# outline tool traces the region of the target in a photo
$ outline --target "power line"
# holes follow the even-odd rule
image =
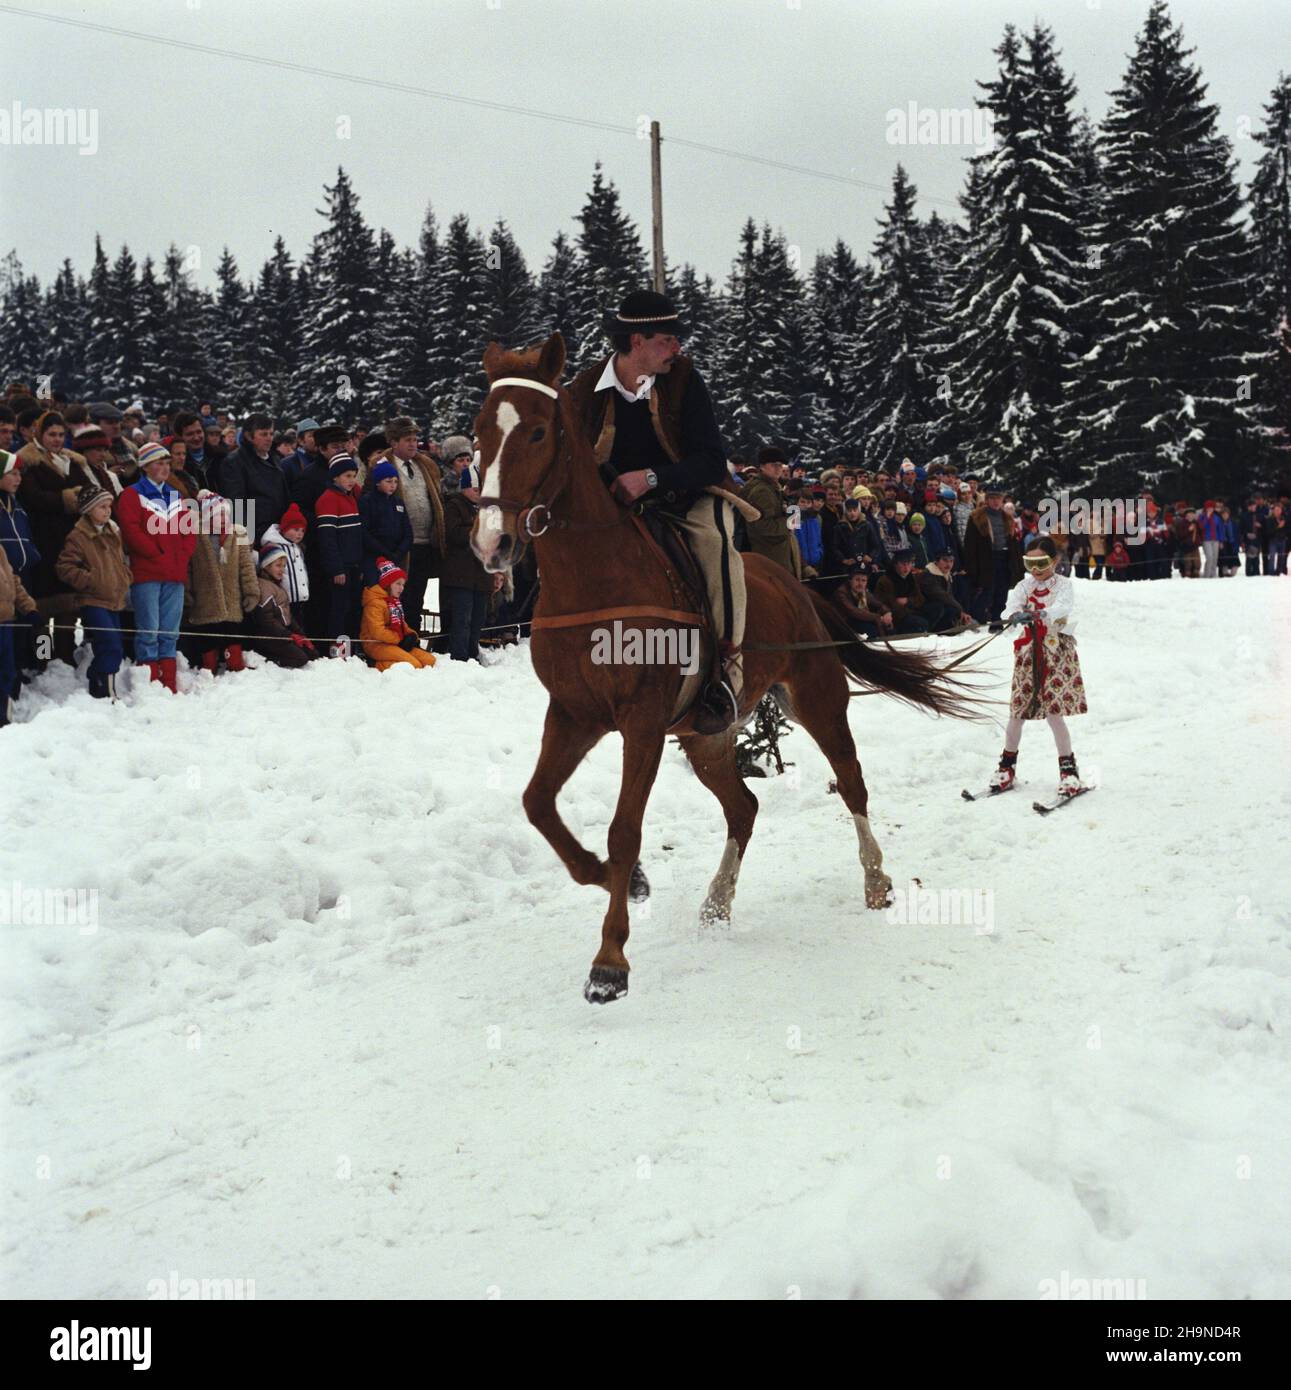
[[[12,5],[0,4],[0,12],[104,34],[335,81],[340,81],[470,107],[638,137],[637,127],[464,95],[277,58],[217,47],[172,37],[146,33],[77,18],[40,13]],[[664,136],[664,143],[884,194],[890,191],[887,185],[754,154],[681,138]],[[922,201],[958,209],[958,201],[921,194]]]

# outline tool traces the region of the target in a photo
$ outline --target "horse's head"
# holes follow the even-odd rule
[[[482,358],[491,388],[474,426],[481,457],[480,508],[472,529],[471,546],[487,571],[499,573],[510,568],[523,553],[528,541],[545,530],[549,516],[547,509],[561,485],[561,404],[557,389],[567,356],[563,337],[557,331],[544,342],[519,351],[508,351],[491,341]]]

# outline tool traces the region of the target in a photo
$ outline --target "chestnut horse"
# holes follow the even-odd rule
[[[559,385],[565,362],[565,341],[555,333],[543,343],[515,353],[490,342],[483,360],[491,387],[475,425],[481,460],[480,509],[471,532],[473,550],[489,572],[506,571],[532,542],[542,580],[530,645],[533,668],[550,694],[538,763],[522,798],[527,815],[579,884],[600,886],[610,893],[600,944],[583,991],[588,1002],[607,1003],[628,992],[628,903],[649,895],[638,860],[644,812],[669,732],[677,736],[697,776],[721,803],[729,836],[700,913],[702,922],[727,922],[758,804],[736,767],[735,730],[706,737],[673,720],[682,676],[677,664],[597,664],[591,631],[619,614],[624,630],[684,630],[673,586],[652,543],[606,488],[570,397]],[[831,764],[840,794],[855,822],[867,906],[886,906],[891,883],[868,818],[868,796],[848,722],[849,673],[865,685],[936,713],[967,717],[973,702],[958,680],[925,656],[859,642],[832,609],[781,567],[755,554],[745,554],[747,612],[741,720],[772,690],[785,713],[813,737]],[[577,841],[557,811],[557,794],[593,746],[612,729],[624,739],[621,790],[608,834],[608,858],[603,861]]]

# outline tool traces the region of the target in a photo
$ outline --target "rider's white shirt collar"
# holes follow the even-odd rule
[[[618,354],[612,354],[607,361],[605,368],[595,388],[597,392],[614,387],[629,403],[634,403],[649,396],[656,378],[652,375],[639,378],[639,389],[634,393],[623,386],[615,369],[615,358]]]

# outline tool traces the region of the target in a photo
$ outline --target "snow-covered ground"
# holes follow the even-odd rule
[[[905,924],[864,909],[854,833],[822,757],[798,730],[783,745],[796,775],[755,784],[763,805],[728,933],[705,935],[695,915],[725,839],[717,807],[670,746],[649,808],[643,854],[654,898],[634,919],[632,994],[604,1009],[581,1000],[605,898],[570,881],[519,806],[537,750],[544,696],[521,649],[493,666],[378,674],[352,662],[197,679],[183,698],[139,687],[115,707],[91,701],[68,673],[46,677],[0,742],[0,892],[49,888],[90,890],[95,922],[3,927],[3,1294],[144,1298],[152,1280],[254,1280],[254,1296],[890,1296],[1035,1298],[1111,1278],[1150,1298],[1291,1296],[1288,818],[1288,582],[1230,582],[1078,585],[1078,630],[1092,713],[1073,723],[1078,756],[1102,789],[1047,820],[1029,809],[1056,781],[1048,731],[1031,725],[1021,749],[1022,794],[974,806],[958,792],[984,783],[1000,745],[995,729],[930,720],[880,697],[852,701],[875,827],[895,883],[971,895],[981,924]],[[618,739],[598,747],[561,800],[573,829],[601,852],[617,789]],[[981,656],[1003,685],[1011,655],[1003,638]]]

